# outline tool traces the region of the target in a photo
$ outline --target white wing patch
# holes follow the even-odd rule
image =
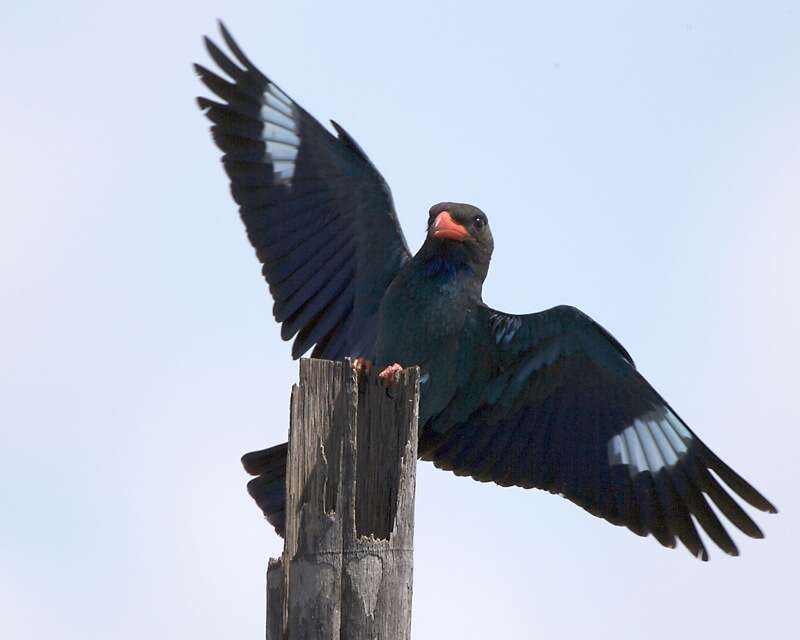
[[[273,174],[276,182],[290,183],[295,171],[295,163],[300,143],[299,128],[295,112],[296,108],[289,98],[273,84],[269,83],[262,97],[263,104],[260,114],[263,123],[262,138],[266,144],[266,152],[273,168]]]
[[[608,461],[611,466],[624,465],[628,467],[631,476],[648,471],[654,474],[665,467],[672,468],[685,455],[692,440],[692,435],[675,415],[665,407],[638,417],[633,422],[609,440],[607,446]]]

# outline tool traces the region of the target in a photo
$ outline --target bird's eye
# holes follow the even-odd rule
[[[482,229],[485,225],[485,219],[481,216],[476,216],[473,220],[474,226],[478,229]]]

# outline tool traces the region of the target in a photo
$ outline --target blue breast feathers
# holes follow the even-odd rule
[[[451,280],[460,272],[474,273],[474,269],[467,263],[448,256],[434,255],[427,260],[424,264],[424,272],[427,277],[441,277],[447,280]]]

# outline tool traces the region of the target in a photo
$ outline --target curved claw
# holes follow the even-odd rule
[[[395,382],[398,380],[399,374],[403,369],[401,365],[397,363],[393,363],[395,364],[390,365],[381,371],[378,375],[378,377],[381,381],[383,383],[387,385]]]
[[[357,376],[360,377],[365,375],[369,375],[372,369],[372,362],[362,357],[356,357],[352,362],[352,367]]]

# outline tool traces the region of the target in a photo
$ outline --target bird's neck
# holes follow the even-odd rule
[[[454,252],[433,252],[429,254],[416,256],[414,268],[423,279],[435,287],[480,301],[483,281],[486,274],[484,270],[478,268],[464,256]]]

